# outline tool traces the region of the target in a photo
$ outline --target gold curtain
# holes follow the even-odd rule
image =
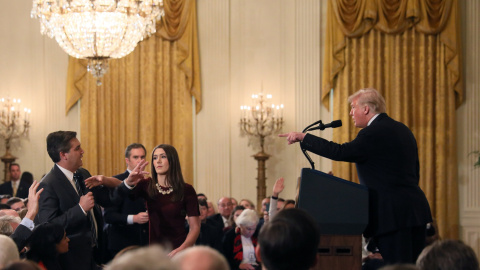
[[[359,131],[351,123],[347,97],[362,88],[373,87],[379,90],[385,97],[387,104],[387,113],[393,118],[406,124],[415,134],[419,150],[420,167],[420,186],[425,192],[438,225],[440,237],[458,238],[458,197],[455,110],[463,100],[463,87],[461,79],[461,56],[459,25],[459,3],[455,0],[329,0],[322,89],[322,102],[328,107],[329,91],[333,88],[334,104],[333,113],[335,119],[340,119],[346,124],[342,129],[334,130],[334,141],[341,142],[351,141]],[[333,173],[342,178],[358,182],[355,166],[349,163],[333,162]]]
[[[86,70],[86,61],[70,58],[67,83],[67,112],[81,98],[81,140],[84,151],[84,166],[93,174],[114,175],[125,171],[124,150],[128,144],[135,142],[144,144],[147,150],[147,160],[151,161],[151,150],[158,144],[165,143],[173,145],[178,151],[185,179],[189,184],[193,182],[193,116],[192,95],[196,103],[196,113],[201,110],[201,95],[197,29],[196,0],[164,0],[165,15],[157,25],[157,34],[139,43],[134,52],[121,59],[110,60],[108,73],[104,76],[102,86],[96,86],[96,81]]]

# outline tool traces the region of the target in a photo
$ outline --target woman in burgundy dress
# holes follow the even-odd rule
[[[145,199],[149,220],[149,232],[150,244],[163,243],[167,240],[171,243],[173,249],[169,254],[170,258],[178,252],[194,245],[200,231],[199,207],[196,193],[193,187],[184,181],[177,151],[172,145],[162,144],[155,147],[152,152],[152,161],[151,165],[152,177],[140,180],[131,191],[130,195],[136,197],[141,197]],[[100,184],[113,187],[118,186],[117,190],[119,190],[121,181],[114,178],[102,176],[94,176],[84,181],[88,187],[94,186]],[[141,164],[138,165],[126,180],[125,184],[132,182],[130,178],[139,177]],[[185,216],[189,224],[189,231],[185,231]],[[122,196],[123,192],[114,192]]]

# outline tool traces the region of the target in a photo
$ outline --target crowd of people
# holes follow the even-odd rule
[[[264,199],[258,213],[253,202],[247,199],[237,200],[229,196],[218,198],[216,205],[218,212],[205,194],[196,192],[193,186],[185,182],[177,150],[172,145],[160,144],[153,149],[149,158],[151,175],[145,169],[149,164],[145,147],[137,143],[129,145],[125,151],[126,171],[114,176],[92,175],[81,165],[84,152],[74,131],[56,131],[47,136],[47,151],[55,166],[39,181],[35,181],[30,173],[21,174],[20,165],[12,162],[9,168],[10,181],[0,185],[0,269],[25,269],[72,270],[109,269],[113,270],[134,269],[233,269],[267,269],[271,270],[296,269],[314,269],[321,258],[317,252],[321,237],[317,222],[306,212],[295,207],[295,201],[282,199],[280,195],[285,186],[285,180],[279,177],[274,184],[271,196]],[[414,136],[407,127],[386,115],[384,98],[375,89],[363,89],[349,97],[351,115],[357,127],[362,129],[354,141],[343,144],[337,144],[309,134],[293,132],[278,135],[286,138],[289,144],[300,142],[302,148],[331,159],[356,163],[360,181],[370,191],[369,222],[364,234],[366,253],[362,269],[480,270],[478,259],[472,248],[458,240],[440,240],[437,234],[433,240],[429,232],[433,221],[428,203],[423,192],[418,186],[418,152]]]

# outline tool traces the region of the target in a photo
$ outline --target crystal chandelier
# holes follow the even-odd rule
[[[33,6],[30,17],[40,19],[41,33],[55,39],[63,50],[67,52],[72,57],[89,60],[87,69],[97,80],[97,84],[101,85],[100,78],[108,71],[108,58],[121,58],[131,53],[140,41],[156,32],[155,23],[164,15],[163,0],[33,0]]]

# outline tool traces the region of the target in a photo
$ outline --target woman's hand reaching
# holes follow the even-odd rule
[[[137,165],[131,172],[128,177],[125,181],[129,186],[134,186],[140,181],[145,178],[145,176],[149,174],[149,172],[145,171],[144,170],[146,166],[147,164],[148,166],[148,161],[144,160],[141,160]]]

